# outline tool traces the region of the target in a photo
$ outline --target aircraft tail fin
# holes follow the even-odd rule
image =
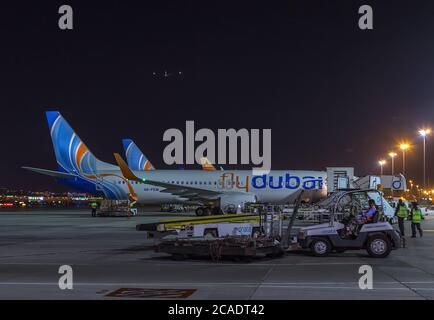
[[[113,170],[119,169],[117,167],[108,163],[98,160],[83,142],[68,123],[58,111],[47,111],[46,116],[51,136],[56,159],[59,167],[59,170],[63,172],[88,175],[95,175],[98,171]]]
[[[155,170],[155,169],[151,163],[138,147],[133,141],[132,139],[123,139],[122,141],[128,165],[132,170],[138,170],[142,171]]]

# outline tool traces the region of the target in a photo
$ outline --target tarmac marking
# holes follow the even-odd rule
[[[247,282],[243,283],[231,282],[226,283],[222,282],[213,283],[209,282],[159,282],[137,283],[126,283],[122,282],[106,283],[80,282],[73,285],[86,286],[161,286],[184,286],[188,285],[193,286],[261,286],[283,287],[288,286],[312,286],[320,288],[323,286],[338,285],[353,285],[358,287],[358,282]],[[58,282],[0,282],[0,285],[49,285],[58,286]],[[419,282],[407,282],[385,281],[380,282],[376,281],[375,284],[387,285],[388,284],[433,284],[433,281]],[[426,289],[434,290],[434,288],[423,288]]]
[[[261,283],[264,283],[269,275],[274,271],[275,267],[275,265],[269,268],[269,269],[262,278],[261,281]],[[259,286],[256,286],[252,293],[249,297],[250,299],[254,296],[257,291],[261,286],[261,284],[257,285]]]
[[[325,262],[319,263],[247,263],[226,263],[184,263],[184,265],[189,266],[241,266],[245,267],[254,266],[277,266],[275,267],[282,266],[315,266],[336,265],[359,265],[366,264],[363,262],[333,262],[329,263]],[[159,265],[163,266],[174,265],[181,266],[180,262],[175,262],[171,263],[155,263],[155,265]]]
[[[247,263],[199,263],[181,263],[177,262],[169,263],[164,263],[148,261],[149,265],[160,266],[194,266],[222,266],[226,267],[231,266],[241,266],[245,267],[254,266],[254,267],[263,266],[267,267],[272,266],[313,266],[336,265],[361,265],[365,263],[361,262],[353,262],[319,263]],[[21,262],[13,263],[15,262],[0,262],[0,265],[60,265],[60,263],[53,263],[49,262],[45,263]],[[73,265],[90,265],[95,266],[95,264],[85,264],[81,263]]]
[[[411,291],[416,290],[423,291],[434,291],[434,288],[413,288],[411,289],[407,287],[378,287],[374,286],[373,290],[361,290],[358,285],[350,286],[345,286],[341,285],[337,286],[333,286],[297,285],[275,285],[259,284],[259,288],[258,288],[258,284],[234,285],[226,285],[212,284],[218,287],[226,287],[249,288],[264,289],[269,288],[278,289],[276,288],[285,289],[318,289],[335,290],[349,290],[364,291],[368,294],[373,291]],[[204,284],[190,283],[186,285],[188,285],[192,288],[197,288],[204,287],[207,289],[212,289],[209,284]],[[74,284],[75,288],[82,286],[116,286],[113,284],[88,284]],[[20,283],[20,285],[49,285],[58,288],[58,283],[52,283],[46,284],[42,283],[38,284],[34,283]],[[174,287],[181,286],[180,284],[158,284],[158,286],[163,287],[168,287],[166,286]],[[156,284],[132,284],[135,286],[139,286],[143,287],[152,286],[155,288]],[[182,286],[186,286],[184,283]]]
[[[105,295],[105,297],[126,298],[152,298],[175,299],[187,298],[197,291],[194,289],[173,289],[161,288],[157,289],[151,288],[120,288]]]
[[[397,277],[388,272],[383,268],[379,267],[378,269],[384,274],[388,276],[394,280],[398,283],[402,285],[406,288],[420,297],[424,299],[428,299],[430,298],[425,296],[417,289],[412,287],[407,283],[398,279],[397,278]],[[425,273],[427,272],[419,268],[416,269],[418,269]]]
[[[5,263],[0,262],[0,266],[3,265],[18,265],[16,266],[23,265],[41,265],[41,266],[45,265],[50,266],[54,265],[59,266],[63,264],[61,263],[52,263],[48,262],[44,263],[30,262],[26,263],[26,262],[21,263],[3,262]],[[72,265],[77,266],[95,266],[95,264],[86,264],[82,263],[78,264],[75,263]]]

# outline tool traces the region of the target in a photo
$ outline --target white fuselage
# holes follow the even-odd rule
[[[285,203],[290,198],[292,194],[301,189],[305,189],[311,198],[321,197],[327,195],[326,178],[326,172],[322,171],[317,171],[281,170],[271,171],[265,175],[253,175],[252,170],[227,170],[215,171],[193,170],[157,170],[153,171],[133,171],[138,178],[168,183],[174,185],[207,190],[217,191],[229,194],[236,192],[255,196],[258,202],[281,203]],[[177,203],[189,200],[168,192],[162,192],[165,188],[153,186],[144,182],[130,181],[123,180],[121,172],[117,171],[110,175],[103,178],[106,182],[114,183],[127,194],[129,193],[128,183],[133,188],[138,198],[138,203]]]

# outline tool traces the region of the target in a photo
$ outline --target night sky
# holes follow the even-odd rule
[[[162,153],[166,143],[162,142],[163,132],[170,127],[185,130],[185,120],[195,120],[197,128],[272,128],[272,169],[321,169],[335,165],[355,166],[356,174],[378,173],[377,161],[403,138],[409,138],[415,145],[408,155],[407,173],[422,183],[421,139],[417,135],[418,127],[434,124],[434,1],[393,1],[307,0],[291,1],[104,1],[40,1],[0,2],[0,66],[1,150],[0,187],[46,190],[59,190],[57,184],[50,178],[28,172],[19,167],[25,165],[53,169],[57,168],[44,115],[45,110],[59,110],[96,156],[105,161],[113,162],[112,152],[122,152],[121,138],[133,138],[157,168],[173,168],[163,164]],[[74,31],[63,31],[58,28],[58,7],[67,3],[74,8]],[[369,3],[374,9],[374,31],[363,31],[358,28],[358,7]],[[434,184],[434,142],[429,139],[427,170]],[[151,73],[183,71],[183,75],[164,79]],[[401,170],[401,156],[396,159],[396,171]]]

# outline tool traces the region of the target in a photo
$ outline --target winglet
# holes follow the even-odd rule
[[[137,177],[131,170],[126,163],[118,153],[114,153],[114,156],[119,167],[121,171],[123,176],[128,180],[130,180],[142,182],[143,180]]]

